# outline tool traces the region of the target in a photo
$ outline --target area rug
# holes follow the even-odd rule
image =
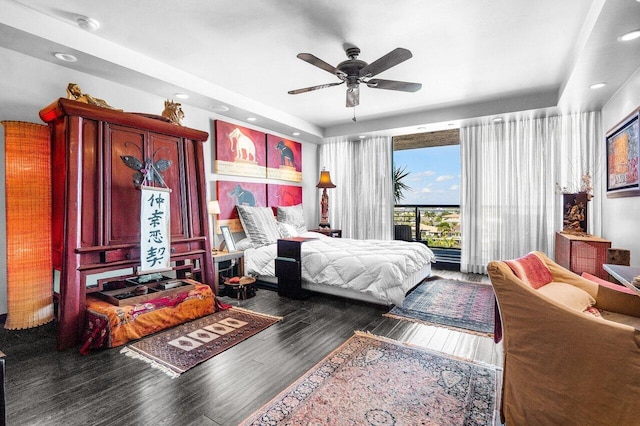
[[[256,334],[274,324],[283,318],[262,314],[236,307],[227,310],[219,311],[212,314],[147,337],[130,344],[121,350],[125,355],[145,361],[155,368],[159,369],[174,378],[200,363],[207,360]]]
[[[389,312],[383,315],[390,317],[432,325],[437,325],[488,336],[493,336],[495,324],[495,297],[492,285],[440,278],[436,276],[426,280],[407,296],[402,307],[395,307]]]
[[[318,425],[322,424],[341,425],[492,425],[494,420],[496,385],[496,369],[489,366],[476,364],[453,358],[444,354],[417,348],[379,337],[357,332],[356,334],[258,411],[242,422],[241,426],[256,425]]]

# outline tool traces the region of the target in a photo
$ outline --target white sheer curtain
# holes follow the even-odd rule
[[[600,213],[602,162],[597,159],[597,144],[602,143],[601,120],[600,111],[579,114],[531,119],[461,129],[462,185],[461,208],[462,243],[461,268],[463,272],[485,273],[487,263],[492,260],[515,258],[537,249],[553,256],[555,232],[562,229],[562,197],[555,184],[578,191],[582,174],[589,172],[594,180],[594,199],[588,204],[588,232],[597,235],[601,229]]]
[[[329,220],[333,228],[342,229],[344,237],[359,239],[393,239],[393,204],[392,164],[393,152],[391,137],[377,137],[364,140],[352,141],[342,138],[331,138],[324,144],[320,145],[318,157],[320,171],[324,168],[329,171],[336,188],[328,189],[329,203]],[[322,193],[318,189],[318,204]]]

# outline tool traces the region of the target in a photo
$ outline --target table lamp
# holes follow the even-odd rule
[[[215,237],[217,233],[216,224],[216,215],[220,214],[220,208],[218,200],[210,200],[207,205],[208,214],[212,216],[213,229],[213,233],[214,239],[212,246],[212,254],[217,253],[217,247]]]
[[[330,173],[323,168],[321,172],[319,181],[316,187],[319,188],[323,188],[323,191],[321,201],[321,220],[319,224],[319,228],[331,228],[328,219],[328,201],[327,188],[334,188],[337,186],[331,182]]]

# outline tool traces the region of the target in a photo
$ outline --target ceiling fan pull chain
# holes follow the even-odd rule
[[[355,113],[356,108],[354,105],[353,110],[353,116],[352,120],[355,122],[357,122],[356,118],[356,114]]]

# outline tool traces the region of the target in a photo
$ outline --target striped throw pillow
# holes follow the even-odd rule
[[[512,270],[516,276],[536,290],[537,289],[553,281],[553,277],[550,271],[544,262],[532,252],[522,257],[512,260],[506,260],[505,262]]]

